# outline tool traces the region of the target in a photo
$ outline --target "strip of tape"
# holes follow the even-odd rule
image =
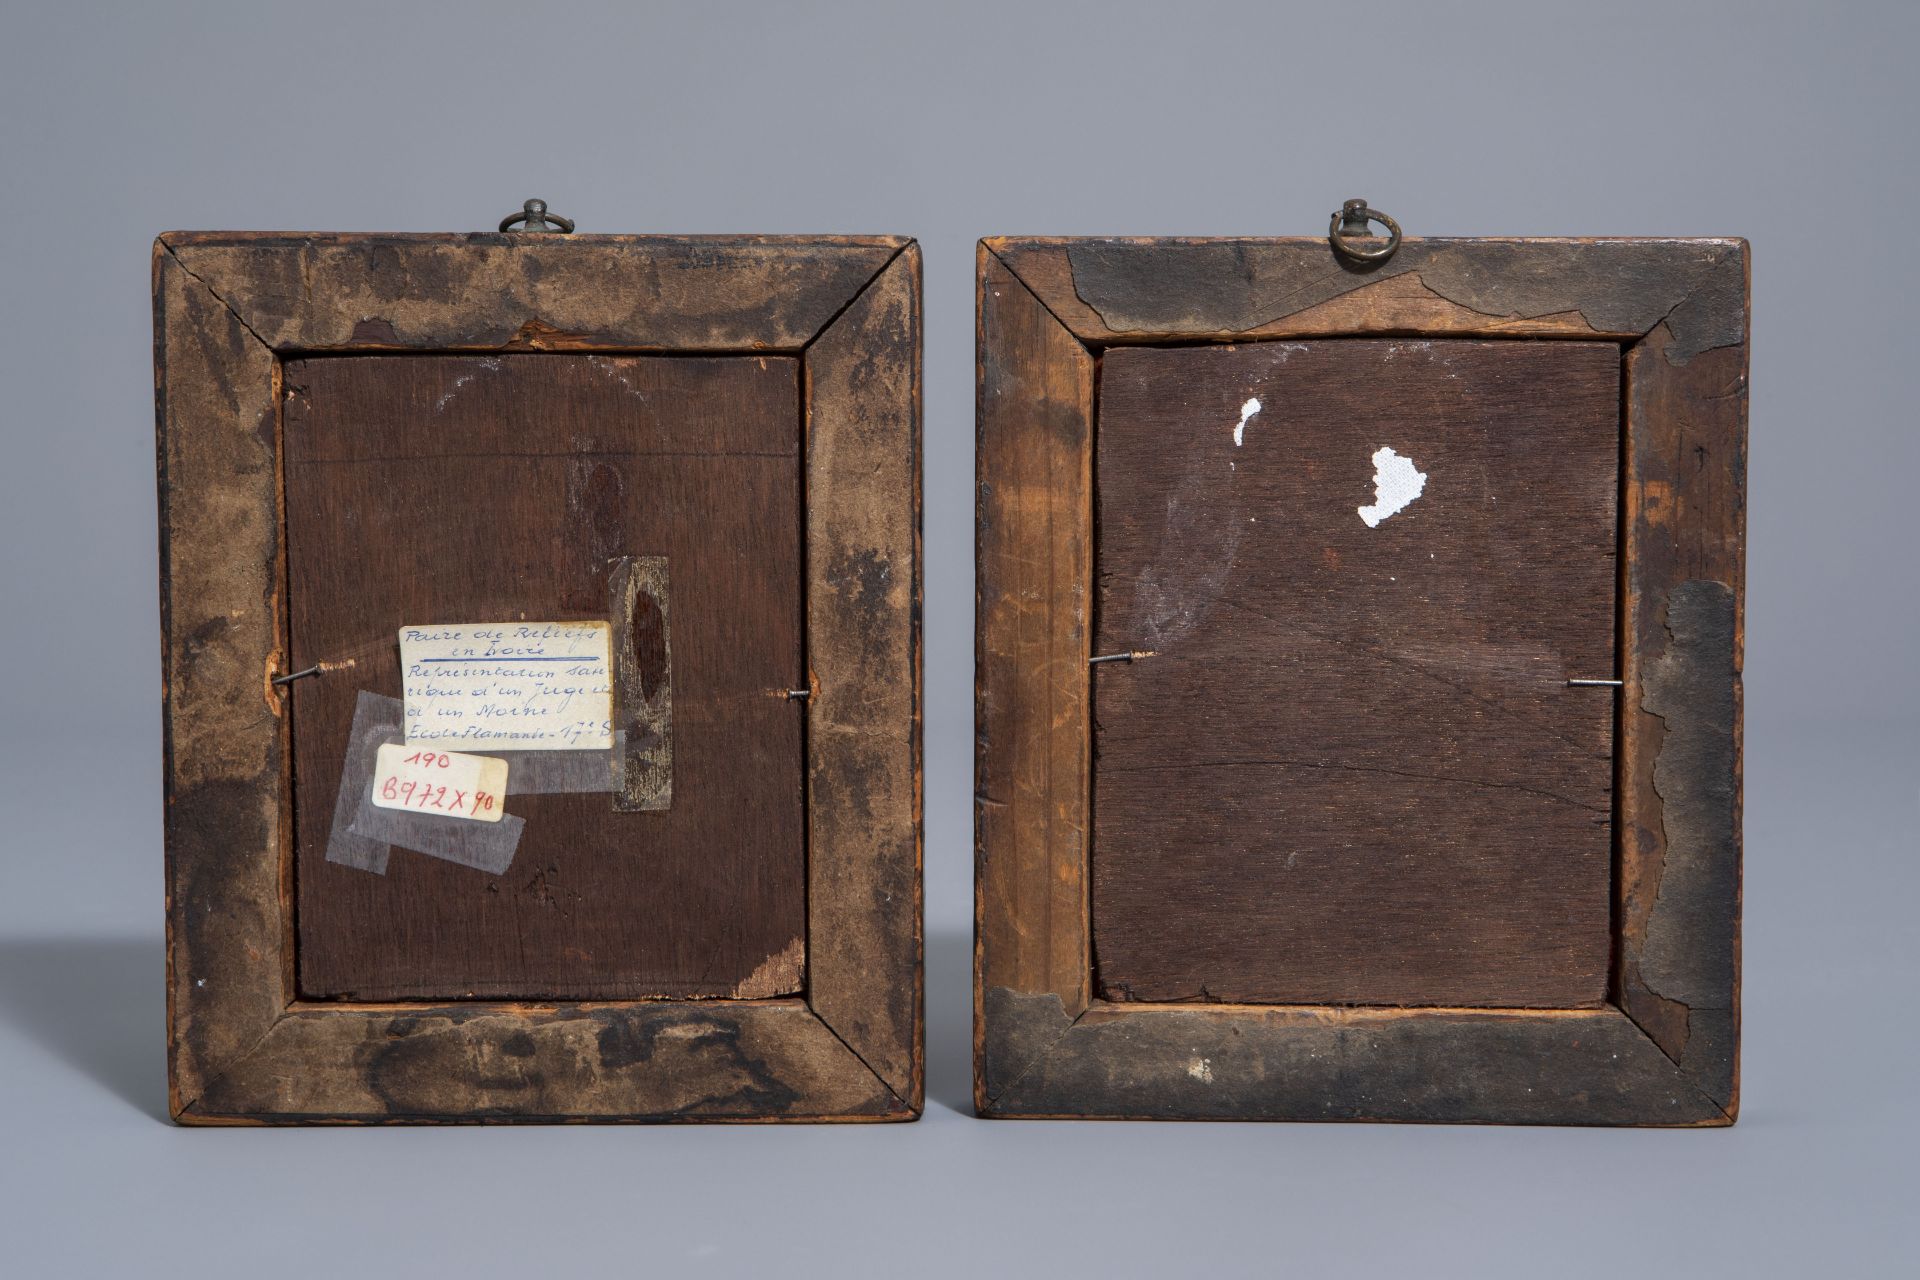
[[[508,761],[507,794],[569,794],[619,792],[624,784],[626,755],[626,732],[616,729],[610,749],[573,751],[487,751],[482,754]]]
[[[394,845],[498,875],[511,865],[525,824],[523,818],[508,813],[498,823],[481,823],[451,817],[375,807],[371,801],[373,776],[379,745],[404,742],[404,709],[401,701],[363,690],[358,693],[326,855],[328,861],[384,875]],[[606,756],[606,752],[557,753],[584,756]],[[509,793],[513,791],[513,764],[509,764]]]
[[[497,823],[481,823],[458,818],[382,808],[372,805],[369,797],[358,810],[350,826],[354,836],[378,840],[497,875],[505,872],[512,863],[525,823],[521,817],[507,813]]]
[[[326,861],[384,875],[390,855],[389,842],[355,833],[351,827],[360,806],[370,797],[378,747],[386,742],[404,740],[401,702],[362,690],[358,696],[343,763],[325,857]]]

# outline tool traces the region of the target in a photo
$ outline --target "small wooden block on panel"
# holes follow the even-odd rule
[[[1573,1008],[1604,1002],[1610,954],[1613,696],[1606,688],[1568,688],[1568,678],[1614,675],[1621,353],[1613,342],[1321,340],[1234,346],[1109,349],[1101,362],[1097,460],[1098,652],[1145,651],[1153,656],[1094,667],[1093,928],[1096,983],[1106,1000]],[[1419,492],[1399,507],[1375,478]]]
[[[298,974],[303,997],[361,999],[763,997],[801,989],[806,915],[802,708],[782,694],[802,681],[798,360],[778,357],[680,358],[558,354],[486,356],[348,356],[290,360],[285,369],[286,511],[292,670],[329,663],[328,674],[292,684]],[[505,806],[526,823],[510,869],[499,876],[396,848],[383,875],[325,860],[356,693],[402,695],[395,632],[413,624],[606,619],[610,566],[627,558],[664,557],[671,605],[673,786],[665,809],[630,813],[608,793],[512,795]]]

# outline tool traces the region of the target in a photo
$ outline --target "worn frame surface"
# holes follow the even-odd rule
[[[1410,239],[1384,264],[1346,264],[1323,238],[1223,240],[988,239],[978,252],[975,1103],[982,1116],[1366,1120],[1706,1126],[1731,1124],[1737,1115],[1742,670],[1749,286],[1748,245],[1739,239]],[[1621,344],[1624,378],[1615,807],[1614,950],[1607,1004],[1600,1009],[1540,1010],[1112,1003],[1093,998],[1089,884],[1093,455],[1098,357],[1109,345],[1346,336],[1600,338]]]
[[[921,843],[920,257],[908,238],[345,235],[165,233],[153,251],[164,706],[170,1111],[180,1123],[621,1120],[905,1120],[923,1106]],[[538,1004],[486,1001],[370,1005],[299,999],[293,972],[290,736],[278,687],[287,649],[280,408],[282,360],[324,353],[526,351],[799,355],[803,362],[807,700],[807,987],[803,998]]]

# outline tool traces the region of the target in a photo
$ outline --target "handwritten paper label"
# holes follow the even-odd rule
[[[389,742],[378,747],[371,799],[375,807],[406,810],[490,822],[501,820],[509,767],[506,760]]]
[[[610,677],[610,626],[605,621],[468,624],[404,627],[399,632],[406,742],[477,750],[586,750],[612,747],[612,683]]]

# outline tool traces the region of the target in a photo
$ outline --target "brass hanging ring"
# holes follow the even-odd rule
[[[504,233],[514,229],[517,224],[526,224],[521,229],[523,233],[549,233],[568,234],[574,231],[575,223],[571,220],[556,214],[549,213],[546,203],[539,199],[529,199],[524,202],[522,211],[503,219],[499,225],[499,231]]]
[[[1329,243],[1341,255],[1360,262],[1381,262],[1392,256],[1400,246],[1402,234],[1398,223],[1387,214],[1369,207],[1364,200],[1349,200],[1330,218]],[[1387,243],[1377,248],[1365,249],[1358,247],[1355,241],[1361,238],[1377,238],[1369,236],[1369,224],[1377,222],[1388,230]]]

